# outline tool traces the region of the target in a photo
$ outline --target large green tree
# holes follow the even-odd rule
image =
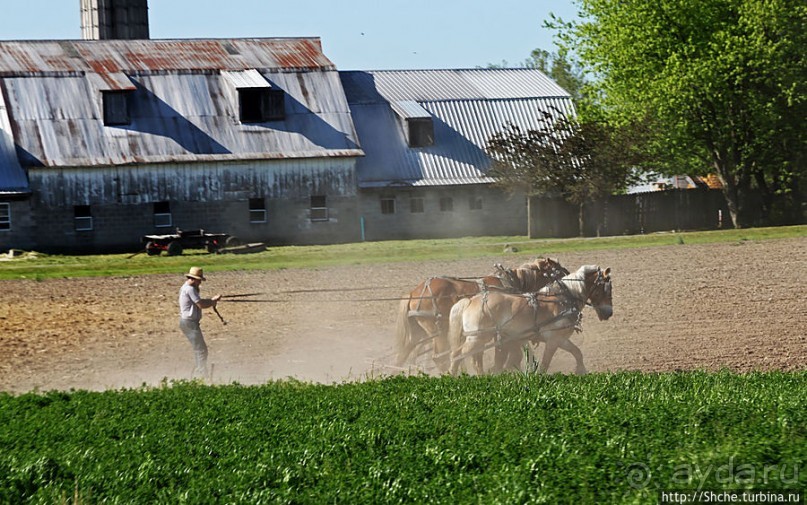
[[[764,214],[780,212],[781,221],[803,220],[800,180],[804,184],[806,146],[804,122],[807,112],[805,50],[807,46],[807,4],[799,0],[577,0],[581,19],[571,22],[551,21],[548,26],[557,30],[560,47],[573,51],[591,74],[589,100],[578,109],[616,126],[639,121],[653,125],[654,136],[645,145],[646,152],[653,155],[646,167],[669,173],[717,172],[721,180],[734,226],[754,225],[759,208],[751,209],[750,193],[760,194]]]
[[[600,121],[590,120],[582,122],[575,118],[559,117],[544,112],[542,126],[526,131],[514,125],[508,125],[488,140],[486,149],[493,159],[493,165],[489,174],[496,179],[498,185],[510,190],[519,189],[530,195],[557,196],[578,206],[579,212],[578,220],[579,234],[584,234],[584,205],[598,201],[623,190],[635,179],[635,167],[643,162],[642,153],[636,149],[644,131],[635,125],[623,125],[617,128]]]

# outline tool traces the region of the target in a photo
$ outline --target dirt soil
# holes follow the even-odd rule
[[[712,245],[681,245],[625,250],[609,250],[567,254],[558,258],[570,271],[585,263],[612,267],[614,317],[601,323],[590,308],[584,309],[583,332],[572,338],[581,347],[589,372],[624,370],[659,371],[726,368],[736,371],[767,370],[802,370],[807,368],[807,238]],[[397,299],[430,275],[479,276],[490,272],[495,261],[512,267],[534,258],[516,253],[489,259],[335,267],[261,272],[216,272],[215,268],[207,269],[202,295],[260,293],[241,303],[222,301],[218,310],[227,322],[225,326],[212,311],[206,310],[202,325],[210,351],[214,383],[259,384],[288,377],[325,383],[367,379],[402,372],[392,366]],[[79,389],[97,390],[127,388],[189,378],[194,362],[190,345],[178,329],[177,296],[185,271],[172,275],[0,282],[0,391],[16,392]],[[571,373],[575,362],[565,351],[558,351],[549,371]]]

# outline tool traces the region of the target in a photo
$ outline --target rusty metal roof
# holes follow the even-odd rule
[[[360,187],[380,187],[402,185],[419,186],[491,183],[492,179],[486,175],[491,162],[485,150],[488,139],[510,122],[526,130],[544,127],[544,112],[554,116],[573,114],[574,108],[569,94],[541,72],[533,69],[470,69],[462,70],[351,71],[339,72],[366,157],[357,160],[357,176]],[[434,144],[426,147],[408,147],[401,120],[417,111],[424,111],[434,122]]]
[[[8,125],[0,124],[0,135],[11,136],[22,167],[52,166],[58,167],[229,160],[363,156],[338,74],[330,61],[322,54],[319,38],[276,39],[48,41],[22,41],[0,42],[0,86],[7,99]],[[248,125],[239,121],[238,82],[265,80],[266,86],[285,91],[285,119]],[[123,126],[103,126],[102,91],[132,90],[129,102],[131,123]],[[15,157],[0,142],[0,159]]]
[[[28,75],[33,74],[92,72],[102,74],[122,72],[129,73],[139,73],[175,71],[270,69],[309,69],[334,70],[336,66],[323,54],[320,38],[256,38],[252,39],[188,39],[166,40],[71,40],[49,41],[0,41],[0,76]]]

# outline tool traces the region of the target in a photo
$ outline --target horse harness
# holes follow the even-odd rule
[[[509,341],[520,340],[531,334],[539,334],[542,328],[564,319],[573,321],[572,325],[556,329],[565,329],[572,326],[575,332],[582,332],[582,308],[572,301],[581,301],[569,289],[564,282],[560,282],[554,281],[561,286],[564,292],[560,294],[533,292],[518,295],[527,299],[527,304],[533,311],[533,325],[529,330],[504,339],[502,330],[511,321],[526,307],[524,305],[508,319],[492,328],[479,329],[472,332],[463,332],[468,338],[475,338],[481,334],[495,333],[495,342],[484,349],[486,349],[494,345],[498,348]],[[539,320],[539,309],[538,305],[540,296],[549,297],[560,297],[562,300],[553,300],[545,299],[546,302],[561,304],[563,309],[560,313],[546,320]],[[490,320],[494,320],[487,303],[488,291],[482,291],[482,310],[486,312]]]
[[[486,292],[491,289],[500,290],[504,292],[511,293],[516,292],[517,287],[513,284],[519,282],[512,273],[506,276],[496,275],[502,282],[503,286],[498,286],[486,284],[484,278],[472,278],[440,277],[431,277],[427,279],[419,296],[409,298],[418,300],[416,308],[408,312],[408,317],[430,317],[440,321],[441,315],[437,308],[439,298],[453,297],[446,295],[436,295],[431,288],[431,282],[435,279],[440,279],[456,281],[472,281],[476,283],[478,288],[478,292]],[[432,310],[425,310],[420,307],[423,300],[430,300],[432,305]],[[467,298],[476,294],[469,295],[457,295],[457,299]]]
[[[495,271],[494,275],[501,281],[501,286],[490,285],[486,283],[483,277],[467,278],[445,277],[431,277],[427,279],[423,289],[417,298],[418,302],[416,308],[408,312],[408,317],[434,318],[437,334],[431,334],[416,344],[429,341],[439,335],[442,330],[443,318],[438,309],[437,301],[441,296],[436,295],[431,288],[431,282],[435,279],[442,279],[460,281],[475,281],[479,291],[483,296],[483,306],[486,306],[487,295],[491,289],[513,294],[521,294],[522,283],[514,269],[508,269],[499,264],[494,264]],[[551,272],[543,272],[542,275],[556,282],[561,274],[559,270],[555,269]],[[542,324],[550,324],[556,320],[572,316],[569,310],[564,310],[564,312]],[[576,331],[581,331],[580,322],[582,315],[576,308],[576,320],[575,327]],[[430,300],[432,305],[432,311],[422,309],[421,304],[424,299]],[[503,343],[499,329],[496,329],[497,342],[499,346]],[[537,293],[522,296],[532,295],[530,305],[538,306],[534,297]],[[540,326],[537,321],[537,310],[536,312],[536,327],[540,332]],[[479,330],[475,333],[487,332],[492,330]],[[458,298],[466,298],[474,295],[463,295]]]
[[[429,277],[426,281],[423,288],[418,297],[416,297],[417,301],[417,305],[414,310],[408,310],[407,317],[424,318],[430,318],[435,320],[436,332],[419,341],[416,345],[433,339],[442,333],[443,316],[438,309],[438,299],[450,296],[435,294],[431,286],[432,280],[437,279],[450,280],[454,281],[459,280],[463,281],[471,279],[462,279],[451,277],[439,277]],[[486,288],[483,278],[473,278],[479,286],[480,291]],[[431,304],[431,310],[427,310],[420,307],[424,300],[430,300]]]

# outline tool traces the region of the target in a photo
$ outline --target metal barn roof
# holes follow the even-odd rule
[[[334,64],[322,53],[321,41],[318,37],[306,38],[199,39],[151,40],[70,40],[48,41],[0,41],[0,75],[18,75],[89,72],[102,74],[118,72],[137,73],[185,70],[243,70],[252,68],[265,69],[308,69],[335,70]]]
[[[319,38],[304,39],[140,40],[0,42],[0,84],[7,98],[10,124],[0,124],[0,135],[12,137],[24,167],[106,166],[120,164],[314,157],[362,156],[341,83],[332,63],[322,54]],[[285,120],[243,125],[239,120],[238,86],[262,81],[285,92]],[[134,90],[130,102],[131,123],[124,126],[103,126],[102,90]],[[0,145],[0,160],[11,156],[7,146]]]
[[[493,183],[486,173],[490,166],[490,160],[485,151],[487,140],[509,123],[528,130],[542,127],[544,112],[556,116],[574,113],[570,95],[537,69],[474,69],[467,70],[375,71],[368,72],[352,71],[340,73],[356,127],[366,156],[357,161],[357,174],[360,187],[383,187],[401,185],[418,186]],[[407,145],[401,122],[401,103],[409,104],[404,112],[412,110],[411,102],[415,102],[433,118],[435,143],[427,147],[412,148]]]
[[[547,97],[569,98],[569,94],[539,70],[531,69],[451,69],[447,70],[394,70],[359,72],[343,71],[343,75],[357,86],[374,88],[378,91],[370,99],[376,98],[379,94],[387,101],[403,101],[407,100],[424,101],[471,99],[505,99]]]
[[[28,194],[30,191],[27,176],[18,161],[14,141],[10,133],[10,124],[2,92],[0,94],[0,195]]]

